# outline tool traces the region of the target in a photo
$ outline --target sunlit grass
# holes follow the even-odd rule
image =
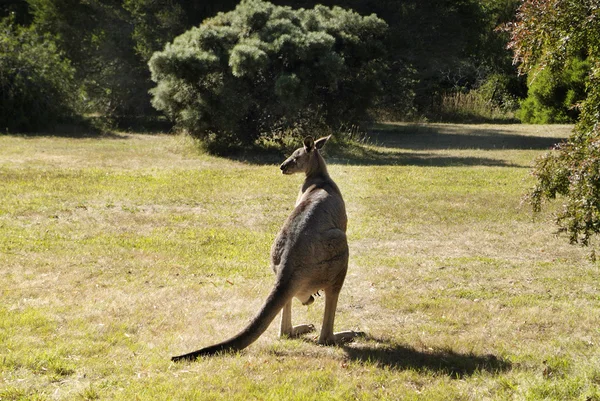
[[[189,399],[331,400],[600,399],[600,291],[600,268],[589,260],[589,249],[569,246],[566,239],[553,235],[552,207],[535,218],[521,199],[532,183],[528,168],[532,159],[568,133],[569,127],[424,125],[386,124],[377,126],[369,144],[332,148],[326,156],[333,176],[345,196],[349,216],[350,268],[340,300],[336,328],[365,330],[369,336],[345,347],[319,347],[310,336],[302,340],[278,340],[276,323],[254,344],[239,354],[204,359],[194,363],[171,364],[169,356],[223,339],[241,329],[262,303],[273,282],[268,259],[272,240],[293,206],[301,177],[283,177],[275,164],[221,159],[200,153],[188,139],[178,136],[122,135],[87,139],[0,136],[0,400]],[[294,303],[294,322],[321,324],[323,301],[306,308]]]

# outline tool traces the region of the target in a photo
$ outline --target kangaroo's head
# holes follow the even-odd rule
[[[281,165],[280,168],[283,174],[306,173],[307,175],[311,172],[316,172],[321,169],[325,171],[325,165],[322,158],[319,154],[318,150],[323,148],[326,142],[330,139],[331,135],[321,138],[315,141],[311,136],[306,137],[303,142],[304,146],[294,151],[291,156],[284,161]]]

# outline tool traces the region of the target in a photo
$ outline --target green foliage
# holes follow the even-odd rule
[[[63,57],[50,36],[38,34],[34,29],[18,27],[10,17],[0,21],[0,130],[18,132],[45,129],[72,116],[77,98],[77,87],[73,81],[74,71],[68,60]]]
[[[306,127],[323,122],[330,125],[360,121],[366,118],[369,106],[373,104],[385,72],[383,39],[388,25],[374,15],[363,17],[354,12],[335,7],[317,6],[313,9],[294,10],[259,0],[244,0],[233,12],[219,14],[178,37],[162,51],[154,54],[149,63],[153,79],[158,85],[152,90],[154,107],[166,113],[181,128],[202,139],[226,143],[230,146],[246,146],[253,143],[263,134],[271,134],[300,125]]]
[[[600,21],[597,2],[574,0],[529,0],[524,2],[519,11],[517,23],[512,27],[512,46],[515,52],[515,60],[520,62],[522,71],[532,70],[536,65],[546,65],[553,69],[562,71],[567,80],[581,75],[581,68],[574,68],[570,73],[571,59],[585,53],[590,69],[584,98],[581,102],[579,119],[575,129],[567,141],[537,161],[534,172],[537,182],[530,194],[530,200],[535,210],[539,210],[546,199],[554,199],[558,194],[565,197],[564,206],[556,218],[561,231],[566,232],[573,243],[588,244],[591,236],[600,232]],[[576,95],[566,95],[565,99],[575,99]]]
[[[442,96],[439,105],[435,106],[436,114],[432,115],[435,119],[443,121],[455,121],[476,123],[477,122],[511,122],[515,121],[515,112],[518,106],[518,98],[514,95],[515,89],[515,79],[505,74],[490,74],[479,87],[468,91],[450,91]]]
[[[179,0],[174,0],[167,2],[163,0],[125,0],[122,6],[131,14],[130,19],[134,27],[132,37],[135,44],[135,52],[145,61],[149,60],[154,52],[162,50],[165,44],[170,42],[177,36],[183,33],[191,27],[199,24],[203,19],[214,15],[218,12],[233,9],[239,0],[201,1],[202,2]]]
[[[541,124],[564,123],[574,123],[579,115],[578,105],[586,96],[585,90],[588,78],[590,67],[589,61],[574,57],[563,69],[556,71],[549,68],[540,68],[530,74],[529,92],[527,98],[522,102],[519,117],[525,123]]]
[[[277,0],[276,5],[309,8],[321,3],[331,6],[338,5],[352,9],[361,15],[375,14],[386,21],[389,27],[387,35],[382,40],[387,53],[380,64],[385,64],[385,76],[380,75],[378,81],[386,82],[376,96],[353,96],[364,89],[371,91],[372,85],[349,89],[345,84],[332,91],[334,96],[356,101],[355,110],[362,109],[367,98],[373,115],[387,119],[401,119],[416,113],[428,113],[431,107],[443,94],[476,88],[492,73],[511,74],[513,70],[505,51],[506,34],[493,29],[513,11],[516,0],[464,0],[449,2],[433,0],[378,1],[360,0],[333,0],[321,1]],[[71,61],[76,79],[86,93],[82,98],[87,112],[122,120],[154,113],[148,92],[152,85],[147,63],[153,53],[161,50],[176,37],[220,11],[231,11],[239,1],[232,0],[192,2],[180,0],[165,1],[161,0],[9,0],[0,10],[0,16],[15,13],[18,24],[33,25],[38,32],[52,34],[58,47]],[[276,77],[267,77],[273,93],[281,96],[295,94],[293,79],[303,79],[290,65],[290,79],[283,77],[275,91]],[[324,110],[333,106],[329,104],[295,118],[299,125],[306,125],[306,120],[322,120],[328,122],[336,112],[351,114],[351,110]],[[233,55],[237,68],[246,68],[244,63],[251,61],[241,45]],[[292,114],[307,99],[299,98],[296,105],[281,107]],[[362,80],[369,81],[369,73],[358,72]],[[287,124],[280,121],[278,130],[284,130]],[[336,39],[335,51],[344,42]],[[262,126],[271,124],[261,120],[255,125]],[[317,97],[328,97],[323,89]],[[259,38],[263,43],[276,40]],[[338,83],[349,81],[343,76]]]
[[[36,29],[42,32],[48,32],[57,37],[57,44],[71,61],[76,71],[76,79],[81,82],[86,94],[86,111],[98,113],[109,117],[123,115],[139,114],[149,110],[149,99],[147,92],[150,87],[149,74],[144,62],[135,55],[132,34],[132,27],[129,14],[123,9],[120,1],[112,0],[92,0],[84,2],[76,0],[28,0]]]
[[[561,231],[567,233],[571,242],[587,245],[592,235],[600,233],[600,128],[598,124],[600,113],[600,69],[598,65],[593,70],[589,86],[597,88],[590,92],[584,104],[581,117],[571,137],[559,147],[538,160],[535,166],[534,175],[537,179],[536,185],[532,191],[530,197],[535,210],[540,210],[542,203],[545,199],[554,199],[558,194],[566,197],[564,207],[556,219]]]
[[[505,111],[515,111],[518,107],[518,97],[514,94],[519,92],[520,88],[520,80],[516,77],[500,73],[495,73],[488,76],[478,89],[482,96],[487,100]]]
[[[87,112],[96,113],[108,118],[121,120],[137,116],[155,114],[148,92],[152,85],[146,62],[154,51],[160,50],[169,41],[206,17],[227,6],[231,6],[232,1],[212,2],[189,2],[177,0],[167,2],[160,0],[128,0],[124,2],[115,0],[27,0],[36,30],[54,35],[57,45],[72,62],[77,80],[85,91],[84,105]]]
[[[495,28],[513,18],[518,0],[489,0],[475,1],[467,0],[442,2],[434,0],[411,0],[401,2],[401,7],[394,1],[381,2],[378,7],[385,7],[386,11],[378,12],[390,25],[390,40],[388,45],[394,54],[394,58],[403,61],[414,69],[416,81],[413,86],[415,94],[414,105],[418,112],[432,119],[453,120],[461,120],[466,116],[468,121],[472,120],[473,113],[470,109],[448,117],[444,103],[448,97],[453,99],[464,98],[465,93],[479,88],[487,82],[496,80],[500,76],[504,76],[503,81],[511,77],[514,81],[515,69],[511,61],[510,52],[506,51],[507,34]],[[522,88],[518,85],[512,83],[504,87],[508,92],[506,98],[521,96]],[[478,92],[469,95],[469,99],[481,98],[488,101],[485,94]],[[491,102],[489,106],[501,110],[505,109],[504,103]],[[483,114],[487,120],[491,109],[488,107]]]
[[[175,2],[168,8],[164,7],[162,1],[148,0],[125,0],[124,7],[132,14],[132,18],[135,22],[135,27],[132,35],[135,42],[135,50],[143,59],[148,60],[155,51],[160,50],[166,41],[164,38],[172,38],[182,33],[186,30],[186,14],[182,5]]]
[[[498,25],[512,20],[520,0],[464,0],[450,1],[428,0],[380,0],[376,1],[366,0],[278,0],[276,4],[284,4],[296,7],[311,7],[318,3],[326,5],[337,5],[350,8],[361,14],[375,13],[389,25],[389,34],[384,42],[388,52],[387,60],[389,71],[382,94],[377,103],[377,110],[382,119],[404,119],[417,113],[436,119],[440,113],[439,106],[442,97],[479,87],[491,74],[515,75],[510,52],[506,50],[508,33],[495,29]],[[522,89],[510,87],[517,90],[511,94],[521,96]]]
[[[506,51],[506,35],[494,28],[512,17],[514,8],[519,1],[509,0],[462,1],[442,2],[433,0],[407,2],[413,5],[408,8],[403,7],[405,13],[400,27],[395,27],[397,40],[402,43],[403,49],[398,50],[409,54],[409,60],[418,72],[419,81],[415,86],[417,108],[427,115],[434,117],[437,112],[436,107],[440,98],[449,94],[462,93],[478,88],[493,76],[504,75],[514,75],[514,68],[511,64],[510,53]],[[512,96],[519,94],[518,88],[510,86]]]

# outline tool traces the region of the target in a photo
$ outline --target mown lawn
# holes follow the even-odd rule
[[[600,267],[589,259],[591,250],[569,245],[567,239],[555,236],[552,215],[560,201],[535,217],[521,199],[531,185],[531,161],[569,133],[569,126],[378,124],[368,145],[341,149],[334,146],[326,156],[331,173],[345,196],[349,216],[350,268],[340,300],[335,328],[364,330],[369,336],[342,347],[320,347],[311,335],[299,340],[278,340],[276,321],[255,344],[240,353],[175,364],[168,357],[219,341],[241,329],[266,297],[273,280],[269,267],[269,248],[280,226],[292,208],[302,177],[281,176],[276,164],[258,159],[248,162],[216,158],[198,152],[192,142],[181,136],[124,134],[92,138],[0,136],[0,400],[369,400],[373,399],[442,400],[600,400]],[[308,308],[294,303],[294,322],[320,325],[324,301],[319,299]]]

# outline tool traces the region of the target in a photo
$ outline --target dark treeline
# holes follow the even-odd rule
[[[495,102],[502,103],[512,97],[525,95],[526,88],[517,76],[510,51],[505,48],[509,36],[497,28],[513,19],[519,2],[513,0],[348,0],[327,0],[317,2],[329,6],[349,7],[363,14],[375,13],[389,24],[390,30],[388,41],[389,56],[399,69],[413,69],[414,105],[418,113],[435,116],[441,96],[449,92],[464,91],[479,87],[491,79],[496,87],[493,95]],[[293,1],[276,2],[298,7],[311,2]]]
[[[391,0],[387,1],[365,0],[326,0],[322,1],[276,0],[274,4],[308,8],[318,4],[351,8],[363,15],[376,14],[389,24],[389,34],[387,40],[389,63],[393,71],[378,104],[380,111],[393,118],[423,116],[444,118],[440,105],[444,96],[455,93],[465,93],[472,89],[487,88],[486,99],[500,107],[514,107],[514,99],[524,96],[526,90],[511,64],[511,55],[506,49],[507,35],[494,28],[513,18],[519,0]],[[12,17],[12,24],[34,27],[39,36],[49,35],[55,41],[62,56],[68,58],[74,70],[74,81],[82,83],[80,95],[86,113],[95,113],[116,118],[127,116],[153,114],[148,91],[153,85],[149,78],[147,63],[152,55],[185,31],[219,12],[233,10],[239,1],[213,1],[191,2],[179,0],[92,0],[85,2],[74,0],[4,0],[0,6],[1,17]]]

